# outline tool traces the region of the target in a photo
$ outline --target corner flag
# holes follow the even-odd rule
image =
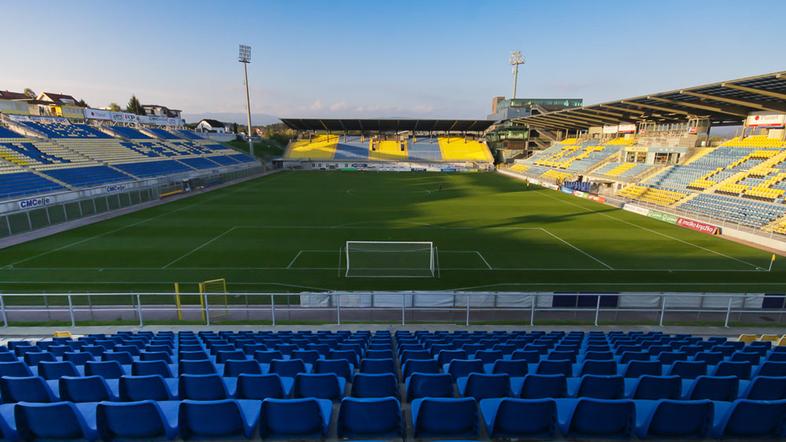
[[[776,254],[772,254],[769,269],[768,271],[771,271],[773,265],[776,259]]]

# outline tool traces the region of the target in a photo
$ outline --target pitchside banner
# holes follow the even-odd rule
[[[650,211],[646,208],[627,203],[623,205],[623,210],[629,211],[635,213],[646,216],[648,216]]]
[[[677,225],[686,228],[711,235],[715,235],[720,233],[720,228],[716,226],[693,220],[682,218],[681,217],[677,219]]]
[[[85,118],[89,119],[102,120],[112,120],[112,112],[107,110],[93,109],[89,108],[84,110]]]
[[[672,224],[676,224],[679,218],[675,215],[670,214],[653,210],[650,210],[648,214],[649,217],[665,222]]]
[[[755,113],[747,117],[746,123],[748,127],[765,127],[772,128],[783,127],[786,123],[786,114],[777,114]]]

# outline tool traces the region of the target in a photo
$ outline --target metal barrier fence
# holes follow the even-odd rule
[[[171,293],[116,293],[0,294],[0,316],[3,326],[47,324],[131,324],[140,326],[184,323],[212,325],[226,323],[270,324],[297,323],[343,324],[350,323],[384,323],[405,325],[416,323],[448,323],[470,325],[507,324],[512,325],[579,324],[585,325],[626,324],[662,326],[666,323],[699,325],[782,324],[786,310],[786,296],[742,293],[631,293],[597,294],[470,292],[346,292],[289,294],[283,293],[182,294],[178,297]]]

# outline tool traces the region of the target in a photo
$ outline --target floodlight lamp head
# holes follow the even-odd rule
[[[509,64],[514,65],[520,65],[525,64],[525,59],[521,52],[517,50],[512,52],[510,57],[509,60]]]
[[[250,46],[241,44],[240,46],[239,44],[239,59],[238,57],[239,62],[244,63],[250,63],[251,52],[251,48]]]

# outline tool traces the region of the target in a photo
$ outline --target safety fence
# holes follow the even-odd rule
[[[379,323],[400,324],[446,323],[464,325],[596,325],[629,324],[658,326],[669,325],[759,326],[783,324],[786,298],[783,294],[723,293],[567,293],[533,292],[520,293],[500,292],[371,292],[287,293],[179,293],[135,293],[98,293],[0,294],[0,314],[3,326],[24,325],[107,325],[222,324],[247,324],[254,325]]]

